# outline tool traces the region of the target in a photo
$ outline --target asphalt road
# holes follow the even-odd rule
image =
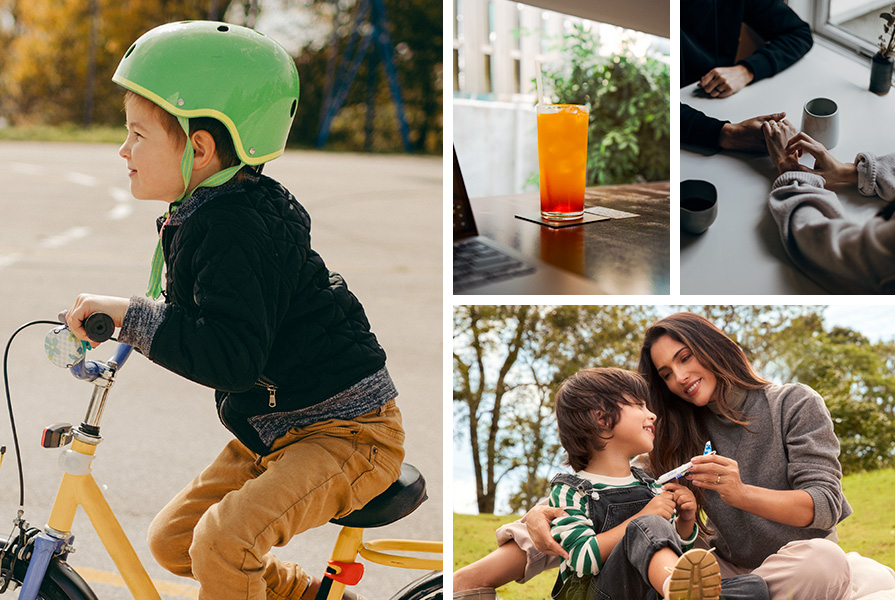
[[[442,540],[443,507],[442,404],[442,163],[441,158],[290,152],[267,166],[265,172],[284,183],[312,215],[312,242],[332,270],[342,273],[364,305],[373,328],[389,356],[388,367],[398,387],[407,435],[407,461],[419,467],[428,481],[429,500],[411,516],[391,526],[371,531],[374,537]],[[137,201],[130,197],[124,164],[113,145],[0,142],[0,341],[4,344],[18,326],[31,320],[52,319],[81,292],[127,296],[143,293],[156,238],[154,220],[166,207],[158,202]],[[218,453],[231,437],[215,415],[212,391],[185,380],[135,355],[122,371],[103,417],[103,442],[93,464],[94,475],[164,598],[196,598],[197,583],[164,572],[149,554],[144,536],[153,515]],[[81,422],[92,388],[49,363],[43,352],[43,339],[50,326],[30,327],[18,336],[10,349],[10,382],[26,477],[26,517],[35,527],[45,524],[60,475],[57,464],[59,451],[39,447],[41,429],[56,421]],[[82,511],[74,525],[76,551],[69,559],[103,599],[131,598]],[[330,525],[299,536],[275,552],[283,559],[299,562],[311,573],[322,574],[338,528]],[[11,530],[18,503],[17,476],[9,419],[0,408],[0,443],[10,447],[0,470],[0,532]],[[400,587],[423,573],[367,564],[367,574],[356,590],[369,598],[388,598]],[[102,359],[112,352],[107,344],[93,352]]]

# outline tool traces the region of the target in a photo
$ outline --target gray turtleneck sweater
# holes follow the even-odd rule
[[[709,541],[723,558],[741,567],[755,568],[790,541],[826,537],[835,531],[836,524],[853,512],[841,489],[841,468],[838,458],[840,449],[829,412],[820,396],[809,387],[799,384],[784,384],[747,392],[734,393],[729,400],[745,417],[749,423],[745,428],[713,412],[707,415],[706,423],[712,444],[719,455],[737,460],[742,482],[772,490],[805,490],[814,501],[814,521],[806,528],[789,526],[774,522],[725,504],[717,493],[707,492],[705,511],[717,532]]]
[[[825,181],[821,176],[805,172],[792,171],[780,175],[773,185],[769,200],[769,208],[777,224],[787,253],[800,269],[831,293],[866,294],[895,293],[895,220],[877,216],[865,221],[855,221],[844,216],[841,203],[835,192],[824,189]],[[878,196],[884,200],[895,201],[895,154],[879,157],[864,153],[857,155],[858,189],[864,196]]]

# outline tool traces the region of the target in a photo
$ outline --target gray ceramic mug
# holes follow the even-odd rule
[[[804,106],[802,120],[802,131],[823,145],[826,149],[831,149],[838,143],[839,127],[839,117],[838,106],[833,100],[826,98],[816,98],[807,102]]]
[[[680,209],[681,227],[684,231],[696,235],[700,234],[707,230],[714,221],[717,215],[717,191],[714,185],[708,181],[698,180],[686,180],[680,183]]]

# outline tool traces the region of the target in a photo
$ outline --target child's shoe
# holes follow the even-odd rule
[[[703,549],[693,549],[680,556],[663,588],[663,597],[667,600],[718,600],[721,592],[721,583],[720,568],[715,558],[710,552]]]

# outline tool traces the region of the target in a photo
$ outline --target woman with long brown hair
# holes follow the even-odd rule
[[[685,479],[709,521],[701,529],[715,550],[724,578],[749,572],[766,579],[772,598],[799,600],[842,599],[850,590],[850,570],[844,552],[833,541],[837,524],[852,512],[842,492],[838,442],[828,410],[819,394],[801,384],[775,385],[757,376],[742,349],[710,321],[692,313],[678,313],[660,320],[646,331],[638,369],[650,385],[650,410],[656,414],[656,443],[646,466],[655,477],[691,460],[695,465]],[[492,588],[513,579],[524,580],[559,562],[548,555],[562,555],[549,534],[549,524],[558,510],[537,506],[520,522],[509,525],[497,534],[502,545],[492,554],[455,573],[454,590],[459,596],[474,596],[461,591],[476,587]],[[717,454],[702,456],[706,441],[710,441]]]
[[[691,313],[678,313],[661,320],[647,330],[641,352],[639,370],[649,383],[651,410],[655,411],[662,441],[648,457],[653,472],[661,474],[693,459],[694,467],[686,477],[709,521],[708,544],[715,548],[723,573],[755,572],[767,581],[773,597],[816,598],[843,596],[824,596],[849,581],[846,554],[834,543],[836,524],[853,512],[842,493],[838,443],[829,412],[819,394],[802,384],[773,385],[756,374],[740,346],[704,317]],[[713,456],[698,456],[709,439],[717,453]]]

